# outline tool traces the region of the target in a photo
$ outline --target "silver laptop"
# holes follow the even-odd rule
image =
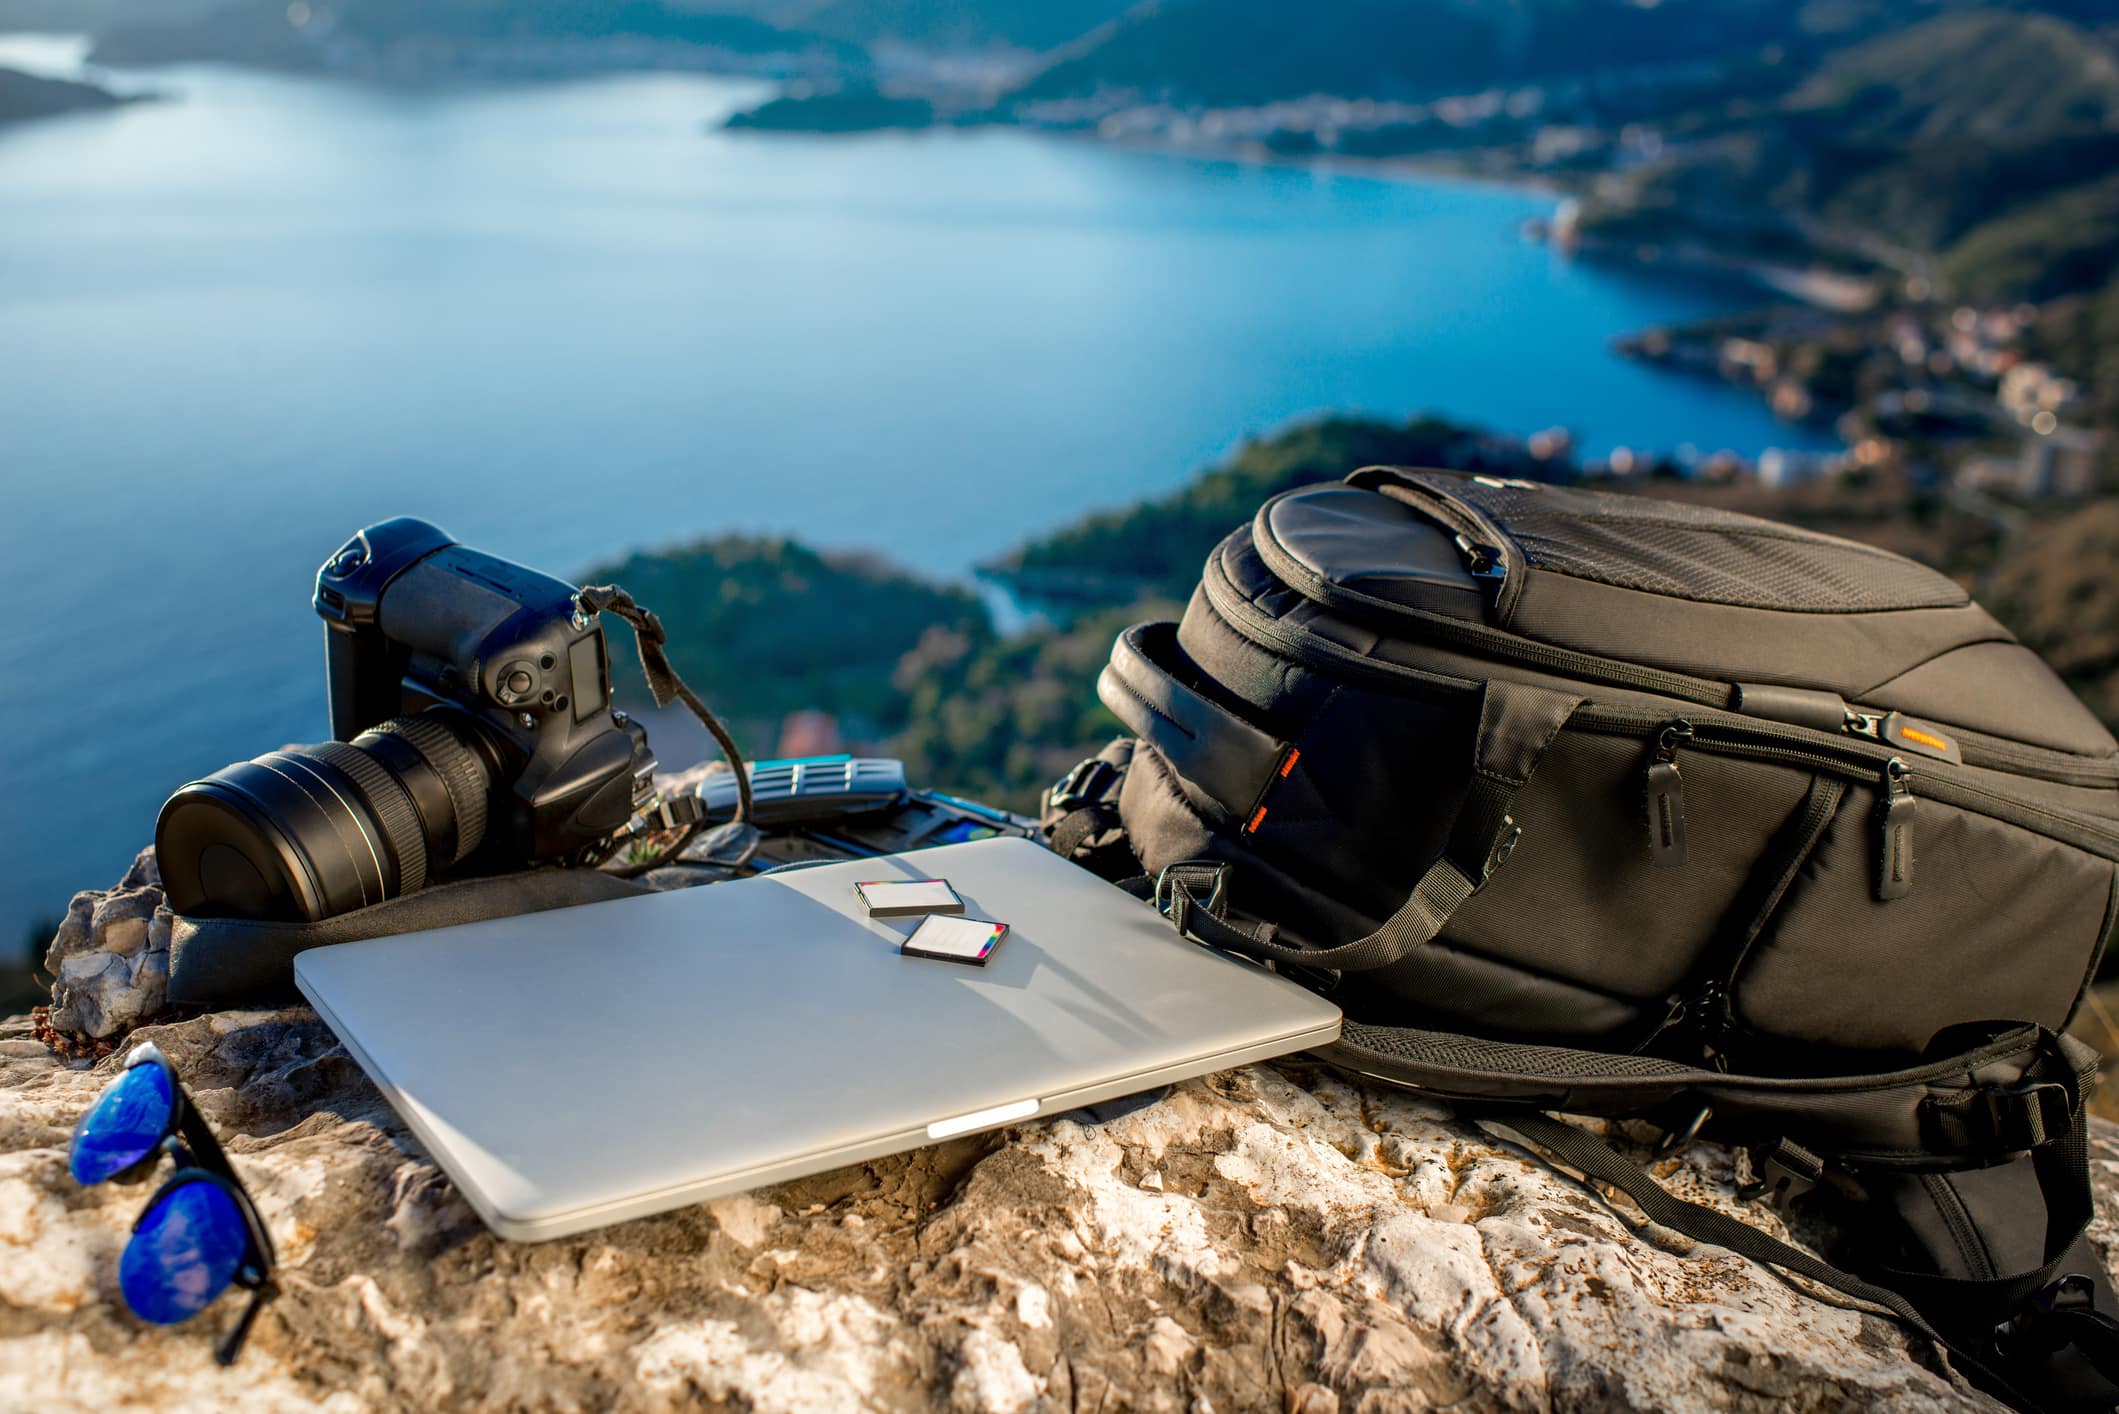
[[[1182,940],[1144,904],[1029,841],[996,839],[306,951],[295,962],[297,984],[485,1220],[506,1238],[543,1240],[1112,1098],[1203,1073],[1328,1043],[1339,1035],[1340,1011],[1286,979]],[[946,877],[973,915],[1010,925],[984,966],[899,955],[898,946],[919,920],[867,918],[856,882]]]

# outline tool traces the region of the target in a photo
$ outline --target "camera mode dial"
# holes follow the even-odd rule
[[[496,672],[494,678],[494,697],[504,706],[511,708],[527,707],[535,703],[539,697],[540,678],[536,665],[525,658],[504,663]]]

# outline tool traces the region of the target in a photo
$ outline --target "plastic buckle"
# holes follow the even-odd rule
[[[1050,799],[1051,808],[1061,812],[1070,812],[1100,801],[1104,791],[1117,774],[1115,766],[1099,757],[1092,757],[1077,763],[1053,789]]]
[[[1822,1176],[1824,1166],[1821,1159],[1788,1139],[1780,1138],[1762,1157],[1754,1150],[1753,1159],[1758,1178],[1739,1189],[1738,1196],[1742,1201],[1755,1201],[1764,1197],[1776,1211],[1785,1212],[1792,1201],[1815,1188]]]
[[[2027,1300],[2017,1314],[1994,1327],[1993,1337],[1997,1348],[2005,1353],[2018,1354],[2027,1351],[2049,1356],[2069,1344],[2067,1336],[2055,1330],[2052,1318],[2057,1315],[2095,1312],[2095,1285],[2089,1276],[2079,1272],[2064,1274],[2040,1289]]]
[[[1210,861],[1180,861],[1167,866],[1157,875],[1153,895],[1154,907],[1182,932],[1186,925],[1188,911],[1197,901],[1186,883],[1203,879],[1211,880],[1212,888],[1202,905],[1209,914],[1218,916],[1222,908],[1227,872],[1226,865]]]
[[[2071,1132],[2075,1114],[2075,1099],[2069,1087],[2055,1080],[1984,1089],[1979,1093],[1990,1136],[2006,1153],[2017,1153],[2038,1148]]]

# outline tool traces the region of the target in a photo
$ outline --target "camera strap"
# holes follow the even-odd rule
[[[672,699],[681,700],[713,736],[734,774],[738,795],[735,815],[730,824],[748,827],[753,812],[750,776],[742,756],[727,728],[681,678],[670,663],[665,650],[667,635],[658,616],[641,606],[623,588],[613,585],[581,587],[576,600],[585,614],[612,613],[632,627],[646,683],[657,707],[666,707]]]

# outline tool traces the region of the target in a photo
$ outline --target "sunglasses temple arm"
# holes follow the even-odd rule
[[[187,1094],[182,1105],[177,1131],[191,1153],[193,1162],[224,1177],[235,1178],[233,1170],[219,1141]]]
[[[269,1279],[253,1289],[250,1300],[239,1319],[217,1353],[218,1364],[230,1367],[238,1358],[252,1328],[265,1303],[277,1294],[276,1286]]]

